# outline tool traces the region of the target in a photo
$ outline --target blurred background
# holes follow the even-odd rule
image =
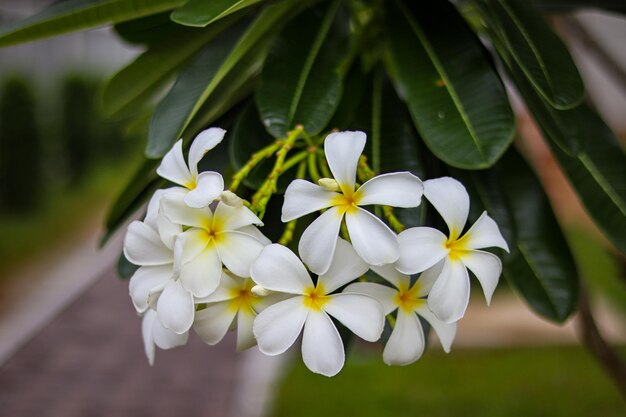
[[[626,416],[624,399],[596,358],[581,345],[581,319],[577,315],[561,327],[535,316],[502,280],[490,308],[476,292],[465,318],[461,321],[452,353],[444,354],[433,336],[425,356],[412,366],[392,368],[383,365],[379,346],[356,342],[350,347],[346,368],[332,380],[307,372],[296,351],[279,358],[266,358],[255,349],[237,355],[232,337],[212,348],[192,336],[188,346],[171,351],[158,351],[155,367],[149,366],[143,352],[140,324],[128,297],[127,282],[118,279],[115,268],[123,236],[118,235],[101,250],[98,246],[107,209],[140,162],[145,141],[141,126],[131,126],[123,120],[108,120],[100,115],[97,98],[100,83],[142,51],[123,43],[107,28],[0,49],[0,414],[8,416],[196,416],[416,416]],[[626,264],[595,229],[545,147],[534,124],[513,93],[520,134],[518,146],[533,162],[547,188],[579,264],[600,334],[626,358]],[[623,16],[587,10],[571,15],[558,15],[552,21],[567,43],[583,75],[591,100],[624,143],[626,134],[626,21]],[[50,1],[0,0],[0,23],[31,16]]]

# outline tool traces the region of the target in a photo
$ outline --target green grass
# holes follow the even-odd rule
[[[102,221],[102,213],[108,209],[111,201],[126,183],[129,174],[132,170],[132,160],[128,157],[123,162],[94,168],[79,185],[49,192],[45,197],[41,206],[33,212],[20,215],[0,215],[0,277],[8,277],[10,271],[48,249],[53,247],[79,233],[90,222]]]
[[[338,376],[330,379],[313,374],[306,369],[298,357],[293,364],[280,386],[272,416],[279,417],[337,416],[348,417],[403,417],[416,416],[439,417],[534,417],[538,416],[557,417],[620,417],[626,415],[626,406],[616,390],[587,353],[576,347],[476,350],[457,350],[448,355],[432,350],[416,363],[405,367],[388,367],[383,362],[379,353],[358,351],[348,357],[346,366]]]

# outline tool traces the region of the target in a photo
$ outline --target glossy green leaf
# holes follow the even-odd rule
[[[511,251],[509,255],[500,250],[503,262],[503,273],[506,278],[526,301],[532,309],[545,318],[558,322],[564,322],[577,307],[579,283],[576,266],[566,241],[553,212],[548,199],[537,177],[520,155],[512,147],[492,169],[484,171],[476,171],[454,174],[474,190],[475,196],[497,223]]]
[[[503,84],[490,62],[481,44],[452,5],[446,1],[411,3],[413,11],[397,1],[389,4],[386,15],[386,28],[389,38],[390,54],[387,60],[388,71],[394,78],[401,96],[405,97],[418,131],[431,151],[440,159],[452,166],[468,169],[477,169],[489,167],[504,153],[513,139],[514,119]]]
[[[255,4],[262,0],[189,0],[188,2],[171,13],[171,20],[183,25],[197,27],[204,27],[237,11]]]
[[[68,0],[61,2],[57,2],[38,13],[26,19],[0,26],[0,46],[6,46],[53,36],[78,30],[130,20],[170,10],[183,4],[185,0]]]
[[[123,112],[136,107],[148,98],[167,82],[177,69],[193,57],[200,49],[220,32],[221,28],[216,25],[206,30],[187,30],[181,33],[172,33],[167,41],[154,44],[145,52],[139,56],[131,63],[115,74],[105,85],[101,98],[103,113],[109,117],[116,116]]]
[[[335,110],[341,97],[343,74],[341,70],[346,58],[348,43],[348,20],[338,1],[321,4],[302,14],[288,24],[274,42],[266,61],[256,95],[258,108],[263,123],[271,134],[278,138],[286,136],[288,131],[301,123],[309,134],[317,134],[327,125]]]
[[[126,42],[138,45],[148,45],[157,43],[166,40],[173,32],[182,30],[181,26],[176,24],[169,19],[169,12],[164,12],[118,23],[113,26],[115,33]]]
[[[121,252],[119,258],[118,257],[117,268],[119,278],[123,280],[127,280],[131,278],[134,273],[139,269],[139,266],[132,263],[126,258],[123,252]]]
[[[266,46],[274,34],[279,31],[282,23],[304,3],[293,0],[285,0],[265,8],[247,28],[237,25],[223,32],[207,46],[180,76],[170,91],[157,107],[150,125],[146,155],[152,158],[161,157],[183,133],[207,100],[227,77],[236,65],[251,55],[255,58],[266,55]]]
[[[487,17],[488,22],[498,30],[504,41],[508,51],[537,92],[554,107],[560,109],[572,108],[582,102],[585,92],[583,83],[576,66],[567,49],[560,39],[545,22],[542,16],[535,12],[527,2],[518,0],[488,0],[487,4],[491,12]]]

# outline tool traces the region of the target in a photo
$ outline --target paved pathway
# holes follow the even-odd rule
[[[113,416],[117,417],[228,416],[237,370],[238,355],[234,351],[234,340],[230,338],[215,347],[209,347],[193,336],[188,346],[170,351],[158,351],[154,368],[149,366],[144,355],[140,332],[140,320],[136,315],[128,299],[126,283],[118,280],[113,271],[109,271],[94,285],[0,368],[0,408],[2,416],[37,417],[82,417]]]

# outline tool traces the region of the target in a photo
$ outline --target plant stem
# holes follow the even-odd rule
[[[233,175],[229,189],[231,191],[235,193],[240,184],[249,174],[252,169],[265,159],[270,157],[283,146],[283,140],[277,140],[277,141],[254,153],[245,165]]]

